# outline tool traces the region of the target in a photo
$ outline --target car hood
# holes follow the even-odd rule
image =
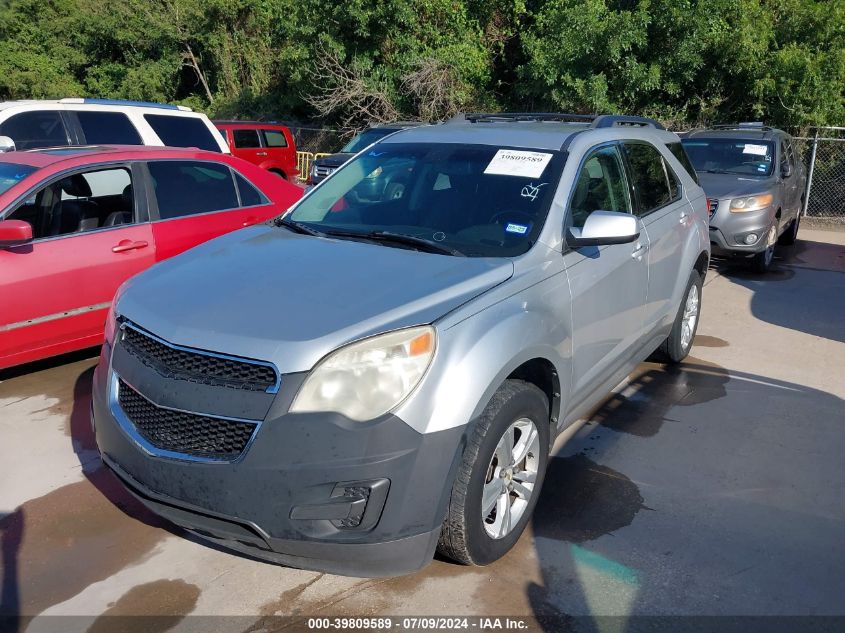
[[[119,297],[116,312],[171,343],[217,352],[274,362],[282,373],[308,371],[327,353],[348,342],[380,332],[431,322],[513,276],[513,264],[507,259],[453,257],[354,241],[304,236],[264,224],[229,234],[161,263],[132,279]]]
[[[314,160],[314,164],[327,167],[338,167],[342,165],[355,155],[351,153],[338,153],[324,156]]]
[[[717,174],[706,172],[697,172],[701,186],[708,197],[724,199],[763,193],[773,189],[776,184],[776,179],[772,177],[764,178],[757,178],[732,174]]]

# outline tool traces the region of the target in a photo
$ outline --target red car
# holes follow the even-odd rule
[[[227,121],[217,120],[212,122],[225,138],[233,155],[243,159],[292,182],[298,176],[296,148],[294,139],[288,127],[278,124],[253,121]]]
[[[0,369],[101,343],[107,311],[118,287],[128,278],[156,263],[215,237],[277,216],[302,195],[301,189],[236,157],[194,149],[126,147],[76,147],[0,153]]]

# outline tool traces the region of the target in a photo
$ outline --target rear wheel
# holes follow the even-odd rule
[[[271,169],[270,172],[274,174],[287,181],[288,179],[285,173],[279,170],[275,169]]]
[[[507,380],[496,392],[479,419],[468,442],[452,491],[438,546],[440,553],[460,563],[471,565],[486,565],[498,559],[508,552],[520,537],[535,507],[547,465],[550,438],[548,401],[543,392],[533,384],[518,380]]]
[[[689,353],[698,327],[702,293],[702,281],[698,272],[693,270],[689,279],[684,297],[678,312],[670,334],[658,350],[661,356],[666,360],[672,363],[680,363]]]

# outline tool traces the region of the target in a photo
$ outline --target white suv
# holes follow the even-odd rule
[[[228,146],[205,115],[182,106],[132,101],[98,99],[66,98],[60,100],[0,101],[0,135],[11,138],[16,148],[20,150],[73,145],[138,145],[188,147],[230,154]]]

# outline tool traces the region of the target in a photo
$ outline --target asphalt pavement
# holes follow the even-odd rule
[[[241,630],[262,630],[278,615],[443,615],[614,616],[616,625],[633,615],[845,615],[845,232],[802,229],[797,246],[779,249],[775,271],[762,277],[729,263],[714,263],[706,279],[700,328],[690,358],[677,368],[644,362],[571,441],[556,448],[531,528],[508,556],[487,568],[468,568],[439,559],[415,575],[391,579],[355,579],[286,568],[238,556],[210,546],[157,519],[126,494],[100,464],[88,418],[95,349],[0,373],[0,588],[0,614],[91,616],[90,630],[104,630],[95,618],[113,615],[156,615],[143,630],[179,630],[187,614],[240,616]],[[41,631],[62,619],[39,618],[15,625]]]

